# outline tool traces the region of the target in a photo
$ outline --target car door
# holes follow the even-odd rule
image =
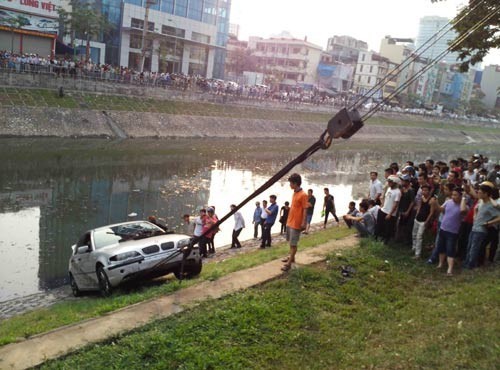
[[[71,261],[73,275],[78,285],[82,289],[92,289],[97,286],[97,282],[95,268],[95,264],[94,249],[91,240],[91,232],[87,232],[81,237],[76,246],[74,254]]]

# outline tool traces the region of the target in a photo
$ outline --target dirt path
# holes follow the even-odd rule
[[[31,338],[18,343],[14,343],[0,348],[0,369],[26,369],[69,353],[92,343],[100,342],[124,332],[139,328],[152,321],[165,318],[195,306],[202,300],[219,298],[263,283],[276,278],[284,273],[280,270],[282,262],[278,259],[261,265],[229,274],[215,281],[205,281],[167,296],[136,304],[94,319],[90,319],[82,322],[57,329]],[[355,247],[358,243],[358,238],[351,236],[340,240],[335,240],[298,253],[297,257],[298,267],[323,261],[329,253],[336,250]],[[222,252],[218,258],[225,258]]]

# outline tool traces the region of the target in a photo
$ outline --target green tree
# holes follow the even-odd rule
[[[70,35],[72,47],[75,47],[75,38],[79,38],[88,41],[92,39],[97,39],[104,33],[108,32],[112,29],[112,25],[108,22],[107,18],[96,9],[96,1],[68,0],[72,10],[69,12],[62,8],[58,8],[59,20],[63,29],[62,34],[65,35]],[[87,51],[86,56],[86,60],[88,60],[89,56]]]
[[[15,52],[14,51],[14,41],[15,29],[19,29],[28,24],[29,24],[29,20],[24,17],[18,15],[18,16],[11,18],[10,18],[5,21],[6,23],[9,27],[11,31],[11,53]]]
[[[455,46],[451,48],[451,52],[458,52],[461,61],[460,70],[464,72],[468,71],[470,65],[474,65],[482,61],[488,53],[490,49],[500,48],[500,5],[498,0],[469,0],[469,5],[460,10],[453,22],[453,27],[457,34],[456,40],[465,35],[483,19],[487,14],[492,14],[492,17],[464,40]],[[458,21],[460,19],[470,11],[470,9],[475,9],[462,20]],[[446,0],[431,0],[433,2]]]

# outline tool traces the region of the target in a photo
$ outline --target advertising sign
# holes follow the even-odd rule
[[[2,9],[0,9],[0,25],[7,26],[11,26],[12,20],[16,20],[20,21],[20,24],[15,24],[15,28],[20,28],[26,30],[30,30],[48,33],[58,33],[59,23],[57,19],[40,16],[33,15],[21,12],[14,11]]]
[[[46,18],[58,18],[57,9],[62,6],[66,5],[67,1],[63,0],[0,0],[0,10],[12,10],[24,13],[28,13]]]

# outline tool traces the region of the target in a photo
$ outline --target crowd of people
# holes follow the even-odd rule
[[[437,263],[438,268],[447,267],[447,275],[453,275],[455,264],[460,263],[463,268],[470,269],[495,261],[499,238],[500,208],[499,192],[500,184],[500,165],[492,163],[484,156],[476,154],[468,159],[459,158],[446,162],[428,159],[423,163],[416,165],[411,161],[406,162],[403,166],[393,163],[384,171],[385,185],[378,179],[378,173],[374,171],[370,173],[370,184],[366,199],[362,200],[358,209],[353,208],[351,213],[343,217],[347,225],[355,227],[361,237],[371,236],[386,243],[392,240],[411,246],[415,259],[424,258],[423,240],[431,240],[428,248],[431,252],[426,258],[428,264]]]

